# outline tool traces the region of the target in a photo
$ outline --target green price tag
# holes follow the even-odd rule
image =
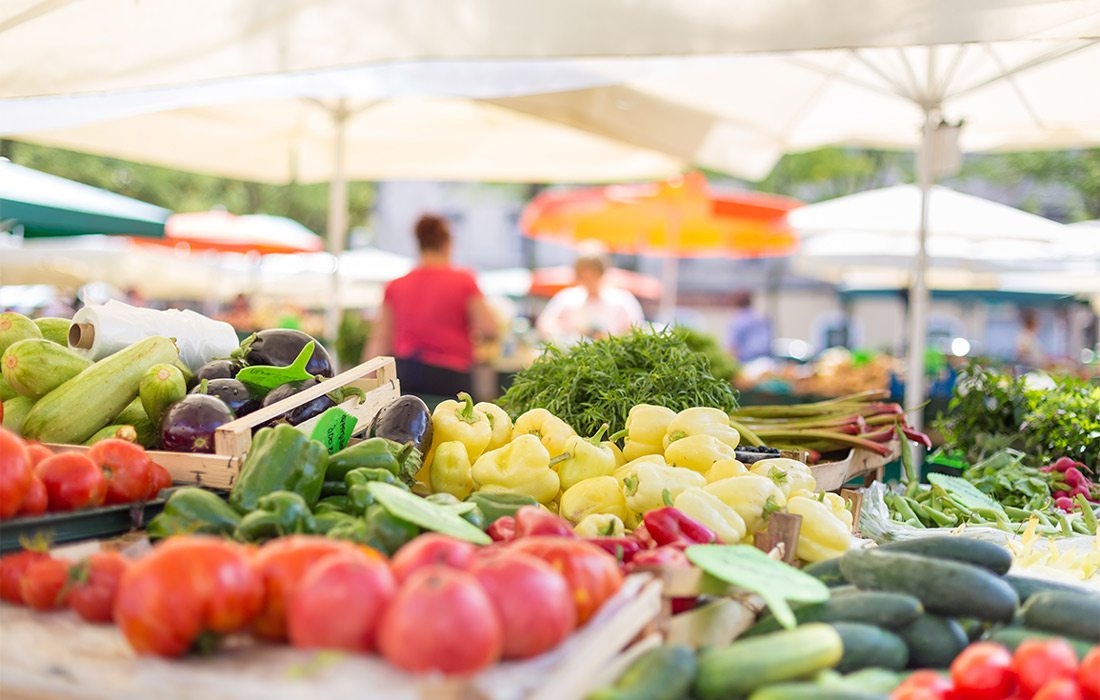
[[[335,406],[322,413],[310,436],[311,439],[324,443],[330,455],[336,453],[346,447],[351,437],[357,422],[357,418],[340,408]]]
[[[315,341],[310,341],[302,349],[299,354],[291,365],[284,367],[257,365],[246,367],[239,371],[236,378],[243,383],[266,390],[270,390],[287,383],[313,378],[305,369],[312,355],[315,345]]]

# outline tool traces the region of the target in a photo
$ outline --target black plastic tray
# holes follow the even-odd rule
[[[163,509],[164,503],[175,489],[165,489],[156,499],[142,503],[121,504],[91,509],[57,513],[48,513],[40,516],[16,518],[0,522],[0,552],[4,553],[20,549],[23,540],[33,540],[38,536],[47,537],[52,544],[58,544],[114,536],[140,528]]]

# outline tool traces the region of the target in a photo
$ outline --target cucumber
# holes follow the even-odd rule
[[[895,632],[905,643],[909,652],[908,668],[948,668],[951,663],[970,643],[964,630],[955,619],[930,615],[925,615]]]
[[[1052,590],[1078,593],[1083,594],[1095,594],[1094,590],[1082,586],[1025,576],[1010,574],[1003,578],[1017,592],[1022,604],[1028,601],[1036,593]]]
[[[862,691],[887,694],[893,691],[903,680],[903,674],[882,668],[868,668],[839,677],[829,684]]]
[[[847,583],[840,571],[839,566],[840,557],[826,560],[810,564],[804,567],[802,571],[820,580],[830,587],[842,586]]]
[[[973,618],[964,617],[956,619],[962,629],[970,642],[974,642],[978,640],[984,635],[987,630],[987,625],[981,621]]]
[[[832,686],[824,686],[811,682],[779,683],[760,689],[751,694],[747,700],[888,700],[890,694],[852,688]]]
[[[136,442],[138,436],[134,426],[121,424],[113,424],[105,427],[96,432],[93,436],[83,443],[89,446],[94,444],[103,440],[115,438],[124,440],[128,442]]]
[[[18,435],[22,435],[23,427],[26,417],[35,403],[34,399],[22,396],[16,396],[3,402],[3,419],[2,426]]]
[[[78,355],[67,348],[42,338],[19,340],[7,348],[0,359],[0,365],[4,378],[11,387],[22,395],[37,399],[48,393],[92,365],[92,361]]]
[[[1100,595],[1089,595],[1072,592],[1058,591],[1045,591],[1031,596],[1021,611],[1021,619],[1024,626],[1072,637],[1088,640],[1095,644],[1100,642]]]
[[[884,544],[878,548],[883,551],[902,552],[935,558],[957,561],[980,567],[999,575],[1007,574],[1012,564],[1012,556],[1009,550],[997,544],[961,536],[938,536],[934,537],[921,537]]]
[[[154,426],[159,426],[162,418],[169,405],[187,396],[186,380],[182,372],[175,365],[168,363],[161,363],[149,368],[141,378],[139,384],[139,398],[146,414]]]
[[[843,656],[836,668],[837,672],[846,673],[871,668],[882,668],[897,670],[905,668],[908,661],[908,650],[904,641],[896,635],[871,625],[856,623],[837,622],[831,625],[841,637],[843,646]]]
[[[136,442],[146,448],[152,448],[156,446],[159,440],[159,431],[146,414],[139,397],[135,399],[112,420],[112,424],[132,425],[137,433]]]
[[[172,339],[152,335],[92,365],[39,400],[28,414],[23,427],[25,437],[41,441],[80,444],[106,425],[137,396],[139,380],[148,368],[161,362],[170,362],[178,356],[178,351]]]
[[[53,317],[43,317],[34,319],[34,323],[38,326],[43,338],[63,346],[68,347],[68,338],[71,321],[70,319]]]
[[[912,595],[920,600],[928,612],[951,616],[967,616],[989,621],[1007,622],[1012,619],[1018,604],[1018,597],[1013,589],[999,577],[978,567],[953,561],[936,559],[900,552],[879,550],[851,550],[842,556],[840,564],[841,571],[850,582],[864,589],[896,591]]]
[[[20,340],[31,338],[42,338],[42,334],[38,327],[31,319],[18,313],[10,312],[0,312],[0,353],[4,352],[10,345]]]
[[[797,606],[793,611],[799,624],[810,622],[853,622],[891,629],[909,624],[923,613],[923,607],[917,599],[905,594],[877,591],[859,591],[834,597],[823,603]],[[766,614],[742,636],[750,637],[781,630],[781,626],[773,616]]]
[[[1068,642],[1075,652],[1079,660],[1083,659],[1095,645],[1089,641],[1020,626],[1011,625],[997,630],[988,635],[988,639],[1004,646],[1013,652],[1024,641],[1031,639],[1046,640],[1056,638],[1061,638]]]
[[[20,395],[3,379],[2,374],[0,374],[0,401],[6,401],[9,399]]]
[[[616,681],[614,685],[597,691],[587,696],[586,700],[678,700],[685,695],[690,688],[696,669],[696,656],[692,648],[682,645],[663,645],[647,651],[637,658]]]
[[[715,700],[746,695],[759,688],[776,683],[798,679],[835,666],[843,656],[843,645],[839,634],[828,624],[810,623],[793,629],[735,642],[727,647],[702,651],[698,658],[699,667],[693,687],[695,697],[701,700]]]

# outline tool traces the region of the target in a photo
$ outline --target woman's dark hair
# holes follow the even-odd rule
[[[446,247],[451,242],[451,235],[449,223],[442,217],[430,214],[420,216],[415,226],[415,232],[420,251],[438,251]]]

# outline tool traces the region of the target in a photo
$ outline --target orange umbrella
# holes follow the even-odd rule
[[[251,215],[239,216],[222,211],[207,211],[172,215],[167,221],[164,239],[150,239],[147,244],[175,247],[186,247],[192,250],[213,250],[223,252],[256,253],[260,254],[314,252],[323,250],[323,239],[296,221],[283,217],[263,215]]]
[[[540,194],[525,208],[521,222],[524,233],[531,237],[568,242],[594,239],[616,252],[701,257],[751,258],[791,255],[797,249],[797,238],[786,223],[786,213],[802,204],[798,200],[762,193],[718,193],[710,190],[705,178],[700,173],[688,173],[681,178],[665,182],[550,191]]]
[[[660,280],[650,276],[618,268],[607,269],[604,279],[607,285],[630,291],[636,298],[654,300],[661,298],[662,288]],[[573,268],[566,266],[535,269],[531,277],[529,295],[539,297],[550,297],[563,289],[574,286],[576,282]]]

